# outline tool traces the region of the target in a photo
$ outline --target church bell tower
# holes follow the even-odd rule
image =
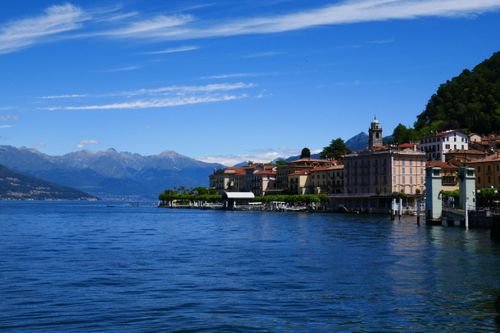
[[[371,123],[369,130],[369,149],[373,149],[375,147],[379,147],[383,145],[382,138],[382,128],[379,122],[375,117],[373,121]]]

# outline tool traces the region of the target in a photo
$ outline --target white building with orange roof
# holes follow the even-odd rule
[[[420,147],[421,151],[425,153],[428,161],[438,161],[445,162],[445,154],[452,150],[469,150],[469,139],[468,135],[458,130],[449,130],[425,136],[420,140]]]

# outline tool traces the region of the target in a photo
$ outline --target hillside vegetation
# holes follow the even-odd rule
[[[466,69],[458,76],[441,85],[429,101],[424,112],[419,115],[415,124],[415,129],[420,133],[458,128],[480,134],[487,134],[500,132],[500,52],[496,52],[493,56],[476,66],[472,71]]]

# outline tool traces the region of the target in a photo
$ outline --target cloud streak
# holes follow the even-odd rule
[[[82,140],[75,146],[79,149],[84,149],[86,146],[91,145],[95,145],[100,144],[100,141],[92,139],[88,140]]]
[[[87,95],[85,94],[65,94],[61,95],[52,95],[39,97],[42,99],[46,99],[48,100],[55,99],[63,99],[80,98],[87,97]]]
[[[117,110],[130,109],[128,110],[140,109],[165,108],[198,104],[230,101],[247,97],[246,93],[241,95],[204,96],[198,96],[179,98],[167,98],[159,99],[139,100],[128,102],[92,105],[74,106],[50,107],[46,109],[50,111],[61,110],[71,111],[78,110]]]
[[[108,110],[141,109],[166,108],[189,105],[231,101],[250,97],[247,93],[243,92],[239,93],[230,93],[236,91],[247,90],[255,86],[251,83],[238,82],[240,83],[219,83],[195,86],[167,86],[155,88],[145,88],[134,90],[103,95],[97,95],[92,97],[99,98],[122,97],[121,101],[106,102],[83,105],[73,105],[51,106],[42,109],[52,111],[61,110],[71,111],[76,110]],[[133,100],[129,99],[136,98]]]
[[[120,67],[103,70],[100,72],[104,73],[108,73],[123,72],[132,71],[137,70],[142,68],[142,66],[135,65],[131,65],[131,66]]]
[[[114,95],[118,95],[131,97],[141,95],[150,95],[148,96],[171,94],[176,94],[181,95],[197,93],[209,93],[223,91],[228,91],[246,89],[253,88],[254,84],[250,83],[239,82],[235,83],[216,83],[204,85],[199,85],[195,86],[191,85],[187,86],[168,86],[156,88],[146,88],[135,90],[123,92]]]
[[[284,147],[280,147],[278,148],[256,149],[247,151],[241,154],[218,155],[214,156],[205,156],[199,157],[196,159],[209,163],[219,163],[228,166],[232,166],[239,163],[249,161],[260,163],[265,163],[270,162],[279,158],[285,158],[296,155],[300,154],[300,150],[292,148]]]
[[[0,121],[15,121],[19,119],[20,118],[16,115],[0,115]]]
[[[200,49],[200,47],[198,46],[192,45],[188,45],[186,46],[182,46],[174,48],[170,48],[158,51],[144,52],[143,55],[157,55],[170,54],[186,52],[192,51]]]
[[[53,40],[69,38],[91,38],[100,37],[118,39],[131,39],[155,41],[184,40],[232,36],[252,34],[269,34],[308,29],[323,26],[329,26],[393,20],[410,20],[428,17],[461,17],[478,15],[500,9],[500,0],[345,0],[334,4],[278,15],[270,15],[212,20],[204,20],[189,14],[160,15],[147,17],[136,12],[122,12],[120,7],[104,10],[93,10],[85,11],[78,7],[69,3],[47,7],[41,15],[13,21],[0,25],[0,54],[11,53],[36,44]],[[193,46],[182,47],[150,52],[150,54],[165,54],[195,50]],[[265,53],[259,56],[271,56],[275,53]]]
[[[47,8],[41,16],[34,17],[13,21],[0,27],[0,54],[10,53],[44,41],[48,37],[58,35],[79,29],[83,23],[91,19],[90,15],[83,11],[78,7],[68,3],[68,4],[52,6]]]
[[[168,17],[162,16],[132,23],[129,27],[108,32],[107,35],[117,37],[129,37],[168,40],[218,37],[253,34],[277,33],[311,28],[322,26],[347,24],[393,20],[406,20],[427,17],[455,17],[480,14],[500,9],[500,0],[404,0],[352,0],[326,6],[283,15],[274,15],[228,20],[214,23],[197,21],[191,16],[184,16]]]

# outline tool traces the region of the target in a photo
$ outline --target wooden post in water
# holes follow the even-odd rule
[[[500,216],[495,216],[495,217],[492,222],[491,235],[491,240],[494,242],[500,243]]]
[[[421,212],[421,203],[420,199],[417,199],[417,225],[420,225],[420,220],[421,216],[420,218]]]

